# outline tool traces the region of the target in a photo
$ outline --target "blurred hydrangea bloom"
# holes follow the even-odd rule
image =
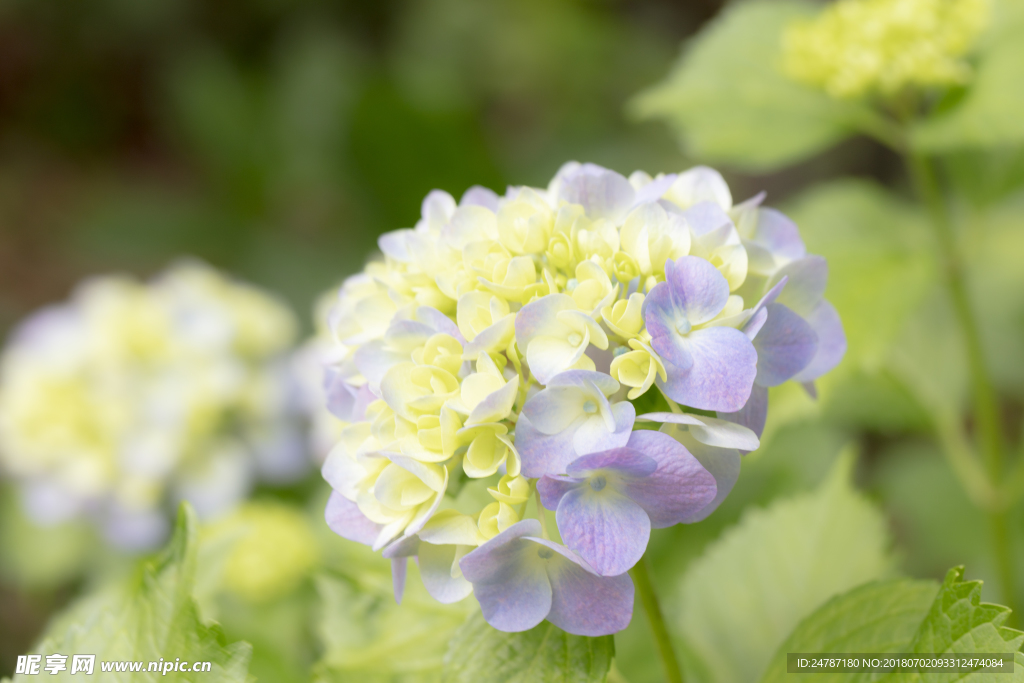
[[[783,68],[791,78],[823,89],[836,98],[851,98],[872,94],[891,96],[908,87],[928,87],[958,85],[967,82],[971,74],[971,68],[964,58],[989,20],[989,0],[838,0],[814,19],[798,22],[789,28],[783,39]]]
[[[300,510],[277,503],[253,501],[242,504],[229,514],[202,529],[203,541],[209,545],[224,543],[228,549],[224,558],[220,582],[226,590],[250,602],[258,603],[272,600],[293,590],[315,565],[318,558],[316,539],[307,517]]]
[[[512,187],[502,196],[474,186],[458,202],[440,190],[426,196],[417,226],[385,234],[378,241],[384,257],[344,283],[327,320],[333,339],[324,380],[329,409],[346,425],[322,469],[333,490],[326,512],[327,524],[342,537],[370,545],[392,561],[396,598],[401,599],[408,557],[417,558],[424,586],[439,602],[454,602],[474,593],[489,624],[508,632],[528,629],[547,619],[570,633],[595,636],[624,629],[633,614],[633,583],[626,572],[644,555],[651,529],[698,521],[713,512],[737,480],[740,454],[757,448],[767,411],[767,388],[792,378],[813,391],[813,380],[839,363],[846,340],[835,310],[822,298],[827,274],[823,260],[807,254],[796,227],[786,216],[761,206],[762,195],[735,206],[727,184],[715,170],[702,167],[654,178],[638,171],[628,178],[590,163],[565,165],[546,188]],[[665,410],[638,414],[634,400]]]
[[[22,482],[28,514],[39,523],[55,523],[78,515],[95,517],[112,543],[127,548],[146,548],[160,542],[168,529],[168,514],[176,500],[189,499],[206,518],[227,511],[247,495],[255,480],[287,481],[301,474],[305,464],[304,445],[296,418],[295,393],[287,356],[297,330],[293,316],[281,302],[256,288],[233,281],[199,262],[177,264],[147,285],[123,276],[98,277],[82,284],[68,302],[46,308],[30,317],[11,336],[0,363],[0,460],[8,472]]]

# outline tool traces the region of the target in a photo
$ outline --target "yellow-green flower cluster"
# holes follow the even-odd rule
[[[302,448],[290,419],[290,378],[285,357],[295,335],[295,322],[287,307],[261,291],[229,279],[203,264],[180,263],[149,284],[118,276],[94,278],[79,287],[69,302],[42,310],[26,321],[8,342],[0,364],[0,464],[23,483],[30,514],[42,522],[85,514],[98,518],[113,541],[127,545],[147,545],[158,540],[167,526],[163,508],[174,499],[189,498],[202,513],[216,514],[244,496],[255,476],[287,477],[302,465]]]
[[[875,94],[888,97],[908,88],[927,88],[964,84],[971,76],[971,67],[964,59],[989,19],[989,0],[838,0],[813,19],[795,23],[785,32],[783,40],[783,69],[793,79],[824,89],[835,98],[852,98]]]

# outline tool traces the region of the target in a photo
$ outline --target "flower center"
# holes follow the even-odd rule
[[[688,319],[683,318],[678,321],[676,326],[677,330],[681,335],[685,335],[689,333],[692,329],[692,325]]]
[[[579,333],[573,332],[568,336],[567,340],[571,346],[578,346],[582,341],[582,337]]]
[[[550,559],[553,555],[553,551],[545,547],[543,547],[538,550],[538,556],[543,559]]]
[[[600,491],[605,487],[607,483],[605,477],[601,476],[598,476],[591,479],[589,483],[591,487],[594,491]]]
[[[597,412],[597,406],[595,402],[591,400],[587,400],[583,405],[583,411],[588,414],[593,414]]]

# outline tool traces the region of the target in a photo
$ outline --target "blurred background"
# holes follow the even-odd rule
[[[435,187],[459,196],[469,185],[545,184],[565,160],[592,161],[619,171],[673,172],[693,165],[665,124],[630,120],[625,103],[665,77],[685,40],[719,12],[719,0],[406,0],[402,1],[234,0],[212,3],[178,0],[100,0],[85,4],[41,0],[1,0],[0,5],[0,338],[30,310],[66,298],[76,282],[91,274],[120,271],[148,277],[181,255],[191,255],[285,296],[311,334],[314,298],[363,266],[381,232],[415,224],[423,196]],[[991,577],[984,522],[926,440],[926,418],[891,383],[850,370],[826,406],[810,410],[794,398],[793,418],[777,425],[754,460],[748,459],[735,493],[708,522],[655,536],[652,552],[657,580],[667,585],[747,507],[818,486],[845,445],[855,443],[860,453],[856,482],[883,506],[902,568],[914,576],[941,578],[950,565],[968,562],[968,577]],[[856,175],[902,191],[906,183],[899,160],[876,143],[858,137],[785,171],[756,175],[722,168],[738,201],[767,189],[769,204],[783,207],[811,182]],[[57,610],[80,589],[80,577],[39,588],[22,585],[10,572],[0,571],[0,674],[8,674]],[[645,623],[640,615],[619,643],[620,668],[631,681],[657,680],[657,661],[646,662]],[[831,217],[821,201],[801,208],[820,228],[806,237],[812,252]],[[862,317],[846,321],[852,347],[874,331],[854,326]],[[1008,395],[1006,409],[1019,427],[1020,402]],[[850,264],[832,272],[832,288]]]

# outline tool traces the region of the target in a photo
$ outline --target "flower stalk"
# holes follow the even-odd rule
[[[645,555],[629,572],[632,577],[652,630],[665,673],[665,680],[669,683],[683,683],[683,677],[678,663],[653,584],[651,580]]]
[[[936,235],[941,263],[941,274],[949,292],[954,312],[965,343],[974,405],[973,413],[977,447],[993,490],[1001,493],[1004,476],[1004,451],[998,399],[986,364],[976,317],[970,302],[963,262],[954,229],[933,163],[924,155],[911,153],[906,156],[906,162],[912,181],[919,196],[926,207]],[[1012,543],[1007,520],[1007,510],[1000,494],[986,510],[993,539],[996,566],[1004,602],[1014,610],[1012,618],[1017,617],[1015,576]]]

